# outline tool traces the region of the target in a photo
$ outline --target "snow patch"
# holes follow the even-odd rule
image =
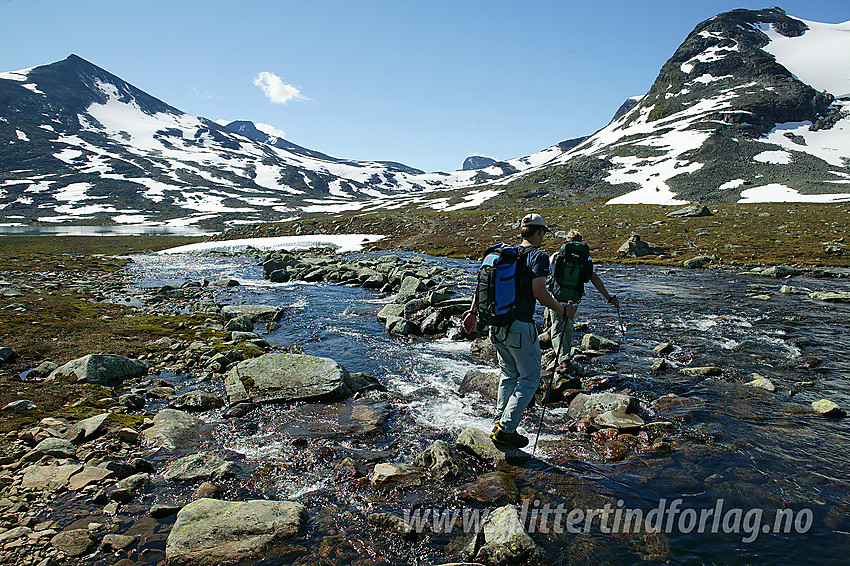
[[[741,192],[741,199],[737,202],[744,203],[787,202],[825,203],[844,202],[850,201],[850,194],[832,194],[802,195],[795,189],[779,184],[770,184],[745,190]]]
[[[754,160],[759,162],[766,163],[784,165],[790,164],[792,160],[792,155],[786,151],[765,151],[754,156]]]
[[[213,251],[220,251],[233,252],[243,250],[249,247],[261,250],[283,250],[308,249],[314,247],[328,247],[335,248],[337,253],[359,251],[366,245],[384,239],[385,235],[363,234],[352,234],[348,235],[322,235],[300,236],[288,236],[265,238],[253,238],[214,242],[204,242],[162,250],[157,254],[168,254]]]
[[[825,90],[837,97],[850,96],[850,21],[837,24],[819,23],[795,18],[806,24],[810,28],[798,37],[787,37],[780,34],[771,26],[764,30],[770,41],[763,49],[774,56],[777,61],[803,82],[820,91]]]

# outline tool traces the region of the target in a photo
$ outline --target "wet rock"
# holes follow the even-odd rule
[[[850,292],[814,292],[809,294],[809,298],[814,300],[827,302],[850,303]]]
[[[83,469],[83,464],[68,464],[70,465],[46,466],[33,465],[25,469],[22,478],[21,485],[24,489],[43,490],[54,491],[67,485],[71,476]]]
[[[69,557],[79,557],[90,553],[94,548],[94,541],[88,531],[83,529],[75,529],[57,533],[51,540],[53,547]]]
[[[399,290],[394,301],[395,303],[404,304],[419,294],[425,293],[428,289],[421,279],[413,276],[406,276],[403,279]]]
[[[74,491],[83,489],[90,485],[95,485],[99,484],[105,480],[115,477],[114,472],[105,468],[89,466],[85,466],[76,473],[71,476],[68,482],[68,488]]]
[[[502,462],[515,463],[521,463],[530,459],[530,455],[518,449],[512,448],[502,445],[497,445],[493,442],[488,433],[479,429],[472,427],[468,427],[459,434],[456,442],[457,446],[482,460],[498,465]]]
[[[486,399],[496,399],[501,375],[499,370],[484,370],[472,369],[465,374],[459,389],[460,395],[466,395],[474,391],[478,392]]]
[[[367,518],[368,522],[380,529],[391,531],[401,535],[404,539],[409,540],[416,538],[417,532],[414,526],[408,523],[401,517],[388,513],[372,513]]]
[[[227,419],[236,418],[240,418],[246,415],[252,411],[254,407],[253,403],[249,402],[240,402],[232,405],[224,412],[222,416]]]
[[[581,349],[587,351],[587,350],[600,351],[611,351],[619,349],[620,344],[616,342],[594,334],[585,334],[582,338]]]
[[[396,317],[400,318],[404,316],[405,308],[403,304],[393,303],[389,303],[382,308],[376,315],[378,321],[385,324],[390,317]]]
[[[374,377],[370,375],[360,372],[353,372],[349,374],[349,379],[352,390],[356,393],[373,390],[380,391],[387,391],[387,388]]]
[[[658,373],[666,370],[669,366],[666,360],[662,358],[657,360],[651,365],[650,370],[655,373]]]
[[[225,382],[228,399],[231,404],[248,401],[259,403],[289,402],[299,400],[334,400],[346,397],[352,393],[352,389],[348,372],[334,360],[307,355],[276,353],[271,353],[238,363],[228,371]]]
[[[254,329],[254,325],[250,318],[244,314],[235,316],[225,323],[224,330],[228,332],[238,331],[243,332],[252,332]]]
[[[240,563],[259,559],[267,550],[296,535],[303,529],[308,517],[304,507],[296,502],[259,500],[240,502],[230,502],[204,498],[192,502],[180,510],[166,542],[166,558],[169,564],[185,566],[213,566],[223,563]]]
[[[366,433],[380,430],[383,425],[386,421],[392,410],[392,406],[388,401],[367,399],[361,399],[345,405],[340,410],[338,416],[341,430],[346,433]]]
[[[33,402],[29,400],[18,400],[9,403],[2,408],[2,410],[7,411],[25,411],[34,410],[39,407]]]
[[[404,318],[397,316],[389,316],[386,321],[385,326],[385,330],[389,335],[409,336],[419,333],[417,327],[410,321]]]
[[[710,377],[723,375],[719,367],[711,366],[703,366],[701,367],[681,368],[680,372],[685,375],[691,377]]]
[[[581,419],[587,417],[593,417],[609,411],[624,413],[635,413],[638,408],[637,400],[633,397],[626,395],[606,392],[602,393],[587,394],[581,393],[576,396],[570,404],[568,411],[568,415],[575,419]]]
[[[50,437],[45,439],[35,446],[35,450],[42,453],[59,458],[73,458],[76,453],[76,449],[70,441],[54,437]]]
[[[55,370],[48,376],[47,380],[71,380],[110,387],[118,385],[126,380],[139,379],[147,374],[147,367],[144,363],[121,356],[112,354],[90,354],[69,362]]]
[[[672,352],[674,348],[673,348],[672,344],[668,342],[663,343],[658,345],[653,349],[653,354],[658,357],[668,353]]]
[[[617,252],[619,254],[628,257],[640,257],[648,255],[664,255],[664,250],[662,248],[641,240],[639,234],[633,234],[625,243],[621,245]]]
[[[711,216],[713,215],[709,209],[705,206],[700,204],[692,204],[667,213],[666,216],[670,218],[691,217],[698,217]]]
[[[225,401],[221,398],[205,390],[194,390],[179,395],[169,400],[169,407],[180,410],[191,411],[207,411],[225,406]]]
[[[136,493],[147,489],[150,485],[150,475],[147,473],[137,473],[123,479],[116,483],[116,488],[119,489],[126,490],[132,493]]]
[[[201,452],[183,457],[169,464],[163,474],[164,479],[175,481],[193,481],[215,479],[223,479],[237,476],[244,471],[243,466],[237,462],[227,460],[215,452]]]
[[[214,499],[218,499],[221,494],[221,489],[214,483],[207,481],[200,484],[193,494],[192,496],[192,500],[205,498]]]
[[[764,390],[770,392],[776,392],[776,386],[767,378],[757,373],[753,373],[751,376],[751,380],[744,385],[755,388]]]
[[[284,316],[284,311],[279,307],[271,305],[228,305],[222,308],[222,313],[227,320],[242,316],[248,317],[252,323],[261,322],[268,322],[280,320]]]
[[[371,480],[372,486],[414,486],[422,484],[422,471],[420,468],[403,463],[380,463],[375,466]]]
[[[520,493],[512,477],[507,473],[500,471],[483,474],[476,481],[464,485],[460,487],[458,495],[465,499],[471,499],[485,504],[501,506],[520,502]]]
[[[683,266],[688,269],[700,269],[714,262],[717,259],[713,256],[701,255],[684,261]]]
[[[470,560],[495,566],[532,565],[539,565],[544,563],[545,555],[536,545],[523,527],[519,512],[515,505],[509,505],[495,509],[489,514],[482,526],[482,530],[467,548],[466,553]]]
[[[782,285],[780,288],[779,293],[787,295],[798,295],[805,294],[805,291],[792,286],[786,285]]]
[[[460,474],[461,468],[448,443],[441,440],[437,440],[430,445],[426,450],[418,454],[414,460],[414,465],[418,466],[427,470],[435,477],[442,479]]]
[[[196,437],[204,422],[186,412],[172,409],[163,409],[153,418],[153,425],[142,432],[143,443],[170,448],[180,448]]]
[[[846,412],[838,405],[832,401],[826,399],[822,399],[812,403],[812,408],[817,414],[830,417],[842,418],[842,417],[846,416]]]
[[[785,266],[772,266],[761,271],[760,275],[767,277],[778,278],[784,278],[797,275],[801,272],[797,269]]]
[[[157,519],[169,517],[178,513],[182,507],[178,505],[157,503],[158,504],[153,505],[148,513],[150,517]]]
[[[108,534],[103,537],[101,544],[101,549],[105,552],[111,552],[124,550],[133,544],[137,540],[136,536],[123,535],[119,534]]]
[[[594,424],[598,427],[602,428],[606,427],[618,429],[623,429],[638,428],[642,427],[645,423],[638,415],[631,414],[615,411],[607,411],[600,414],[593,419]]]
[[[473,359],[476,361],[493,366],[498,366],[498,360],[495,348],[490,341],[488,336],[474,340],[470,346],[470,353]]]

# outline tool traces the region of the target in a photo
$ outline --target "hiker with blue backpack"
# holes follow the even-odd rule
[[[607,291],[604,284],[596,272],[589,254],[589,246],[582,241],[582,234],[576,230],[570,230],[566,236],[566,240],[559,250],[550,259],[552,273],[549,280],[549,290],[558,302],[567,302],[577,305],[583,296],[585,283],[591,282],[607,302],[619,310],[619,299]],[[544,329],[549,332],[554,350],[557,354],[556,363],[556,372],[568,373],[574,318],[563,318],[554,311],[547,309],[544,315]]]
[[[528,438],[516,432],[522,415],[538,388],[541,376],[541,352],[537,326],[533,319],[537,301],[561,317],[570,318],[575,314],[575,305],[558,302],[548,291],[547,282],[550,272],[549,257],[539,247],[548,229],[542,217],[537,214],[529,214],[521,220],[521,244],[515,247],[505,244],[497,244],[486,249],[478,277],[478,283],[472,306],[463,319],[463,329],[470,334],[480,323],[489,327],[490,340],[496,350],[501,372],[497,401],[497,421],[490,436],[496,442],[518,448],[527,446]]]

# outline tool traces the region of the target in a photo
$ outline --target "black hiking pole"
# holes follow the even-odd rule
[[[630,371],[632,375],[633,379],[637,379],[633,367],[631,357],[629,352],[627,343],[626,339],[625,330],[622,320],[620,312],[619,306],[616,306],[617,313],[618,317],[618,321],[623,339],[623,343],[629,365]]]
[[[558,363],[563,352],[563,348],[565,340],[565,336],[562,336],[555,361],[556,367],[551,376],[541,403],[541,414],[538,426],[537,434],[532,451],[531,456],[533,458],[536,450],[536,446],[541,432],[545,413],[546,403],[554,381],[555,377],[557,374]],[[566,318],[564,315],[564,324],[566,324]]]

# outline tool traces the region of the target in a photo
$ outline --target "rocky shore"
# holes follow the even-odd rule
[[[522,501],[567,500],[576,507],[591,507],[612,498],[606,486],[559,472],[556,464],[530,460],[530,453],[496,447],[484,431],[470,426],[451,438],[429,439],[423,450],[399,449],[399,432],[388,421],[406,418],[398,408],[410,399],[377,380],[328,358],[306,355],[300,347],[276,348],[263,336],[278,329],[283,312],[277,305],[228,303],[228,295],[240,282],[226,279],[147,289],[131,299],[140,302],[132,316],[141,317],[162,336],[145,340],[122,354],[91,350],[80,357],[46,359],[0,344],[0,370],[7,384],[71,390],[85,395],[64,403],[25,396],[8,400],[1,412],[23,424],[5,434],[0,457],[0,564],[43,565],[72,563],[201,565],[286,558],[294,564],[313,564],[319,553],[332,563],[347,563],[349,557],[331,552],[340,520],[359,527],[378,549],[407,544],[437,545],[446,563],[547,564],[547,548],[526,521]],[[560,461],[618,462],[634,454],[700,450],[715,440],[692,423],[700,404],[693,399],[658,391],[634,390],[632,383],[587,363],[616,353],[624,345],[579,323],[571,367],[557,375],[548,335],[542,334],[544,378],[535,400],[552,408],[546,426],[562,432],[557,437],[540,443]],[[253,253],[270,283],[298,281],[362,286],[388,301],[375,315],[396,341],[445,337],[469,342],[472,354],[482,365],[494,366],[495,354],[486,336],[462,336],[459,316],[469,308],[469,297],[457,294],[458,285],[469,284],[470,272],[392,253],[355,259],[321,251]],[[311,456],[291,465],[322,470],[334,488],[363,504],[331,512],[303,502],[274,499],[257,487],[269,471],[216,444],[218,429],[256,426],[257,415],[278,406],[293,411],[284,441]],[[121,272],[42,275],[40,281],[12,271],[2,273],[3,310],[32,309],[47,292],[69,292],[93,304],[127,302],[127,284]],[[434,509],[448,501],[489,511],[477,530],[452,537],[416,527],[398,508]],[[660,342],[651,371],[722,380],[727,368],[694,364],[678,345]],[[664,561],[670,556],[665,535],[643,528],[626,541],[640,559]],[[499,370],[470,370],[459,389],[461,395],[493,399]],[[752,270],[754,276],[782,278],[801,273],[790,268],[772,267]],[[743,386],[768,392],[777,390],[769,376],[754,375]],[[844,416],[841,407],[825,400],[811,410],[830,417]],[[812,300],[847,302],[847,293],[812,294]],[[311,531],[328,539],[310,551],[302,545]],[[571,550],[578,560],[585,544],[606,544],[579,539]],[[356,449],[341,442],[354,438]]]

